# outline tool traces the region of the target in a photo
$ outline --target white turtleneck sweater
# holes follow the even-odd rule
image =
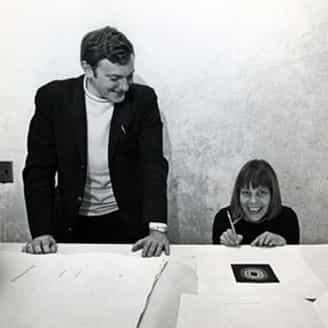
[[[113,104],[105,99],[97,97],[89,92],[87,88],[87,81],[85,77],[84,82],[85,97],[87,120],[87,175],[82,204],[79,210],[79,215],[90,216],[97,216],[107,214],[112,212],[118,210],[117,202],[114,196],[109,172],[108,151],[110,125],[114,107]]]

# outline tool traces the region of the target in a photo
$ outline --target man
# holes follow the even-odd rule
[[[51,82],[38,89],[35,99],[35,112],[30,124],[28,139],[28,152],[23,172],[24,190],[29,224],[33,240],[24,246],[23,251],[34,254],[56,252],[57,248],[56,242],[99,243],[134,243],[132,250],[142,249],[142,256],[159,256],[163,250],[169,255],[169,242],[166,235],[167,205],[166,185],[168,166],[162,152],[162,124],[155,93],[151,88],[133,83],[134,63],[135,56],[133,46],[124,34],[111,27],[107,27],[88,33],[83,39],[81,45],[81,66],[85,74],[77,78]]]

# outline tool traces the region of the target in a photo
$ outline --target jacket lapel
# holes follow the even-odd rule
[[[72,105],[72,115],[75,139],[76,144],[80,155],[81,163],[86,165],[87,161],[87,123],[85,99],[83,84],[84,76],[81,76],[78,80],[74,90]],[[128,136],[131,117],[130,109],[132,96],[131,91],[129,91],[124,101],[120,103],[114,104],[114,109],[111,121],[108,152],[109,156],[109,163],[112,160],[117,149],[117,146],[121,137]]]
[[[123,136],[128,136],[129,132],[130,122],[131,117],[130,112],[130,103],[128,95],[127,95],[125,100],[121,103],[114,104],[114,110],[111,122],[109,142],[109,147],[108,151],[109,155],[109,162],[111,162],[115,154],[120,138],[125,137]]]
[[[83,86],[83,80],[84,76],[81,76],[78,80],[73,91],[72,110],[73,125],[75,140],[80,156],[81,163],[86,165],[87,161],[87,124],[86,111],[85,98]]]

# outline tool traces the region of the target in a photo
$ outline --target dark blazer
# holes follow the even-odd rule
[[[32,237],[47,234],[53,235],[57,241],[70,242],[76,225],[76,219],[83,195],[87,171],[87,126],[83,76],[76,78],[51,82],[38,89],[35,99],[35,112],[30,124],[28,136],[28,152],[23,172],[24,190],[28,219]],[[167,179],[168,165],[162,153],[162,125],[155,92],[150,87],[133,84],[128,92],[124,101],[115,105],[111,123],[108,153],[109,159],[109,167],[113,191],[124,220],[136,226],[153,221],[167,222]]]

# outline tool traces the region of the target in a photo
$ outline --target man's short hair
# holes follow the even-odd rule
[[[244,218],[245,215],[241,206],[240,201],[240,190],[245,187],[248,188],[251,183],[253,188],[256,188],[260,186],[265,186],[270,190],[271,196],[271,200],[267,214],[265,216],[265,220],[270,220],[276,217],[281,211],[281,197],[278,180],[275,172],[269,163],[263,160],[255,159],[246,163],[241,169],[237,177],[234,187],[233,191],[230,205],[232,214],[234,218],[240,217]]]
[[[107,59],[113,63],[117,63],[123,65],[127,64],[134,53],[134,49],[132,44],[125,35],[116,29],[107,25],[106,27],[92,31],[86,34],[83,38],[81,44],[80,58],[81,62],[86,61],[92,68],[96,68],[99,61],[103,59]]]

